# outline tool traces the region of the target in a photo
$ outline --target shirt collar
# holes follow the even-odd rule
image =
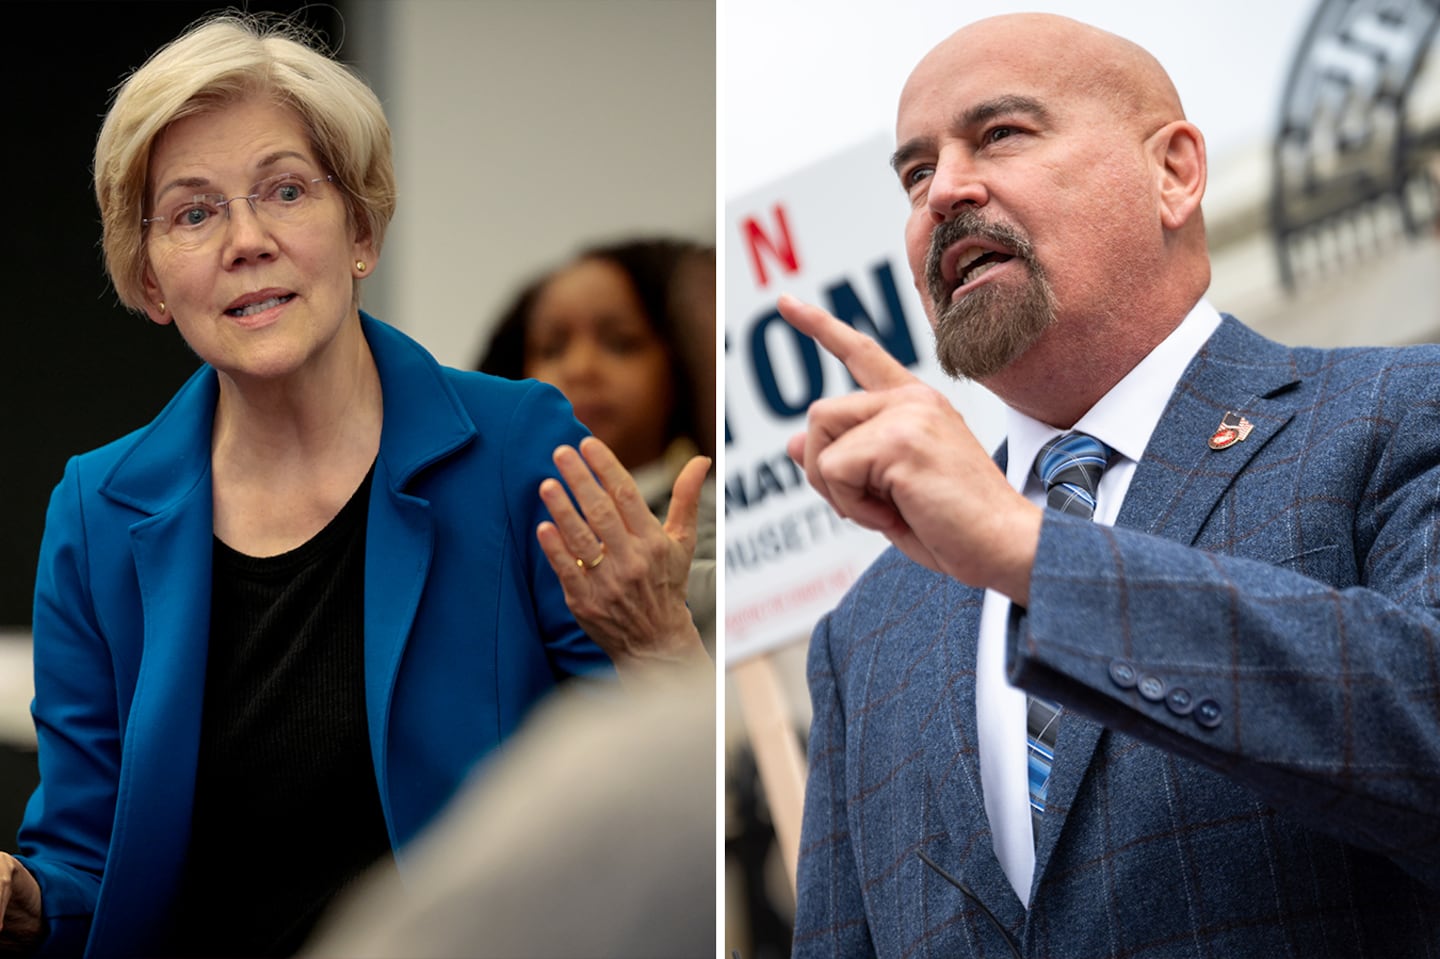
[[[1076,423],[1073,429],[1097,438],[1133,462],[1139,461],[1179,380],[1198,351],[1220,325],[1221,316],[1203,297],[1173,331],[1119,381]],[[1039,448],[1062,431],[1006,406],[1007,451],[1007,478],[1014,489],[1023,491]]]

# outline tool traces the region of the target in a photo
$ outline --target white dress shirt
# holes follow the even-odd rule
[[[1027,763],[1026,694],[1007,682],[1004,665],[1005,636],[1011,601],[1002,594],[987,590],[983,601],[978,640],[976,702],[982,788],[997,858],[1019,899],[1029,905],[1035,862],[1030,810]],[[1094,521],[1111,526],[1117,518],[1135,468],[1178,381],[1197,352],[1222,321],[1218,312],[1202,298],[1179,325],[1072,427],[1101,441],[1117,452],[1099,485]],[[1007,407],[1007,480],[1037,506],[1046,504],[1044,487],[1031,470],[1042,445],[1063,432]]]

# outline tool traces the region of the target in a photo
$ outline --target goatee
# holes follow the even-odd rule
[[[926,279],[933,310],[937,358],[943,371],[953,378],[982,379],[999,372],[1025,352],[1055,320],[1057,311],[1054,296],[1029,240],[1009,225],[987,223],[975,212],[966,210],[934,229],[925,265]],[[946,248],[965,238],[983,239],[1013,253],[1013,258],[1022,261],[1029,274],[1020,292],[1007,291],[995,284],[986,284],[955,301],[950,300],[952,288],[941,273],[941,259]]]

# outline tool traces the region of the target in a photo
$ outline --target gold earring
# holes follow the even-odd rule
[[[166,305],[164,301],[159,301],[158,305],[158,309],[161,314],[164,314],[166,311]]]
[[[357,271],[364,273],[367,267],[366,262],[362,260],[358,260],[354,263]]]

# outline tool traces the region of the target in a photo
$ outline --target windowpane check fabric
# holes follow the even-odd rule
[[[1005,959],[1017,953],[1060,959],[1133,959],[1440,956],[1440,726],[1435,723],[1435,663],[1440,661],[1440,586],[1433,533],[1440,515],[1440,346],[1320,350],[1273,343],[1228,316],[1177,381],[1110,526],[1109,485],[1131,460],[1113,457],[1094,519],[1048,514],[1027,605],[1007,625],[1007,676],[1066,707],[1028,902],[1014,890],[989,840],[973,678],[985,592],[920,565],[892,546],[815,629],[806,661],[812,708],[793,938],[794,959],[901,959],[922,954],[957,959]],[[1213,729],[1126,688],[1115,660],[1225,707],[1222,724]],[[1226,411],[1240,402],[1255,428],[1247,440],[1217,452],[1206,443]],[[1019,464],[1001,447],[995,460],[1030,475],[1040,436]],[[918,849],[967,886],[974,900],[919,858]],[[1014,952],[986,911],[1020,944]]]
[[[1041,447],[1034,465],[1035,474],[1045,485],[1048,507],[1089,520],[1093,516],[1099,482],[1113,452],[1107,445],[1085,434],[1072,432],[1060,436]],[[1052,701],[1032,696],[1027,698],[1027,762],[1033,837],[1037,843],[1053,761],[1061,707]]]

